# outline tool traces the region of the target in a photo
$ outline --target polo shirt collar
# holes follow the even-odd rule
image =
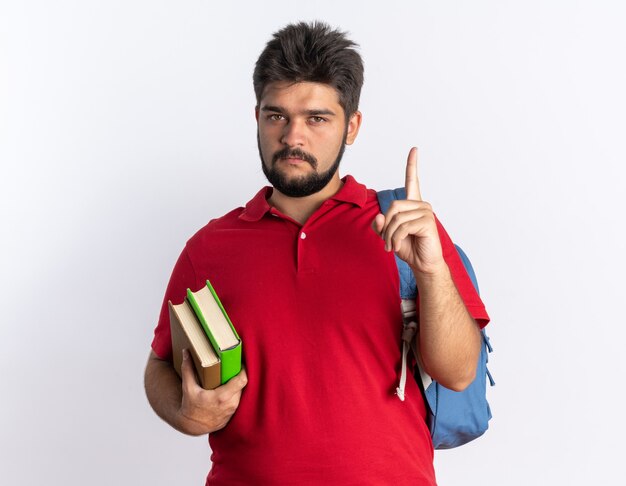
[[[270,196],[272,192],[272,187],[266,186],[259,191],[246,205],[243,211],[239,216],[239,218],[245,221],[259,221],[271,208],[267,200]]]
[[[338,192],[329,199],[352,204],[359,207],[363,207],[367,199],[367,190],[365,186],[357,182],[350,174],[342,179],[344,184]],[[258,221],[267,213],[272,209],[267,200],[271,195],[273,188],[268,185],[259,191],[246,205],[239,218],[245,221]]]
[[[342,179],[344,183],[341,189],[333,196],[329,198],[329,199],[352,204],[359,207],[363,207],[367,200],[367,189],[364,185],[357,182],[351,175],[348,175]]]

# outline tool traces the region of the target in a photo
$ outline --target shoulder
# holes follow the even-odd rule
[[[195,247],[200,246],[218,232],[226,230],[230,230],[238,228],[241,224],[240,216],[244,211],[244,207],[239,207],[234,209],[222,216],[211,220],[204,226],[201,228],[188,240],[186,245],[188,249]]]

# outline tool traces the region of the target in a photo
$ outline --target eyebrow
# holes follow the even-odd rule
[[[319,116],[321,115],[336,116],[336,113],[331,110],[327,109],[311,109],[307,110],[304,110],[300,113],[312,116]],[[284,113],[288,111],[284,108],[279,106],[269,105],[261,107],[261,111],[266,112],[271,112]]]

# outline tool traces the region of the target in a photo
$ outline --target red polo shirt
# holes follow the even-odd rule
[[[376,193],[347,176],[340,191],[326,202],[302,226],[266,203],[272,188],[264,188],[247,204],[206,225],[188,241],[171,275],[152,346],[161,359],[172,356],[167,301],[182,302],[187,287],[198,290],[208,278],[213,284],[242,339],[244,360],[249,379],[236,412],[225,429],[209,435],[213,464],[206,483],[213,485],[298,485],[355,484],[434,485],[433,450],[425,420],[425,408],[418,386],[411,376],[406,383],[406,400],[402,403],[395,394],[401,363],[401,318],[397,271],[393,254],[385,252],[383,241],[371,230],[371,222],[379,211]],[[466,306],[482,326],[489,319],[444,229],[439,226],[444,256]]]

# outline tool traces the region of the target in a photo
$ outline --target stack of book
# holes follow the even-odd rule
[[[171,330],[174,368],[181,376],[182,349],[188,349],[193,360],[200,384],[205,389],[213,389],[225,383],[241,371],[241,355],[242,347],[241,340],[210,282],[207,280],[206,286],[195,292],[187,288],[187,298],[180,304],[173,304],[169,301],[170,326]]]

